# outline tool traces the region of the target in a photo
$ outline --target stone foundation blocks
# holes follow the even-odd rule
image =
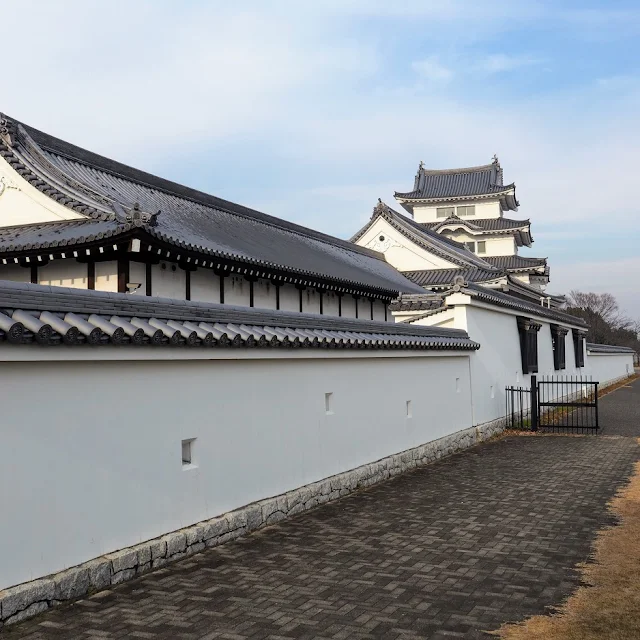
[[[174,561],[233,540],[251,532],[350,494],[359,488],[368,487],[492,437],[504,429],[504,420],[499,420],[460,432],[334,476],[246,506],[236,510],[131,547],[114,552],[45,578],[0,591],[0,628],[39,613],[58,603],[82,597],[88,593],[106,589],[153,569],[158,569]]]

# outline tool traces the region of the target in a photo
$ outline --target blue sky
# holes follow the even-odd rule
[[[518,216],[531,218],[535,245],[523,255],[549,256],[554,293],[573,289],[613,292],[629,314],[640,318],[640,203],[637,193],[640,153],[640,2],[594,2],[397,0],[246,0],[241,2],[143,0],[100,2],[94,0],[2,1],[2,8],[6,57],[0,89],[0,109],[46,131],[109,156],[191,186],[342,237],[349,237],[367,220],[378,197],[393,205],[393,191],[410,189],[419,160],[432,169],[482,164],[498,153],[508,181],[515,181],[521,206]]]

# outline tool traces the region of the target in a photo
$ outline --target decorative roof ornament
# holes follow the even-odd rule
[[[492,160],[494,164],[499,164],[499,160],[497,155],[498,154],[494,153]]]
[[[379,215],[384,214],[387,210],[387,205],[380,199],[382,198],[378,198],[378,200],[376,204],[373,209],[373,213],[372,217],[375,217]]]
[[[453,279],[453,283],[452,290],[455,292],[459,292],[462,288],[466,286],[466,282],[464,276],[460,275],[456,275]]]
[[[7,116],[0,112],[0,139],[5,142],[7,146],[11,147],[15,144],[16,140],[17,129],[14,124]]]
[[[157,226],[157,218],[161,212],[160,210],[153,214],[143,211],[140,207],[140,205],[137,201],[132,208],[125,209],[117,203],[114,203],[114,208],[117,217],[120,222],[126,222],[138,227],[146,225],[153,227]]]

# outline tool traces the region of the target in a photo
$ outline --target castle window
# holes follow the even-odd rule
[[[436,210],[436,214],[438,218],[447,218],[450,216],[454,215],[455,209],[455,208],[451,206],[449,207],[438,207]]]
[[[469,251],[474,252],[475,252],[475,242],[473,241],[468,241],[470,242],[465,242],[463,243],[466,249],[467,248]]]
[[[480,254],[485,254],[486,252],[486,241],[478,241],[477,244],[477,253]]]
[[[567,333],[567,329],[564,328],[557,325],[550,325],[551,332],[554,364],[554,370],[562,370],[566,368],[565,347],[565,337]]]
[[[527,318],[522,317],[518,317],[517,321],[520,340],[522,368],[524,374],[534,373],[538,373],[538,355],[537,342],[538,332],[542,325]]]
[[[576,368],[580,368],[584,367],[584,335],[579,331],[573,329],[572,333],[574,348],[574,352],[575,364]]]
[[[464,206],[458,206],[457,209],[457,215],[461,217],[464,216],[471,216],[475,215],[475,205],[466,205]]]

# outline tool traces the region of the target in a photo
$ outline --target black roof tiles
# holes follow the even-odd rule
[[[542,258],[526,257],[518,255],[511,255],[509,256],[499,256],[485,257],[486,262],[497,268],[508,270],[526,270],[538,267],[547,267],[547,258]]]
[[[455,216],[433,222],[424,222],[420,224],[429,229],[437,229],[448,224],[458,224],[472,228],[477,228],[483,231],[498,231],[527,228],[530,227],[530,220],[518,220],[501,217],[497,218],[462,218]]]
[[[163,179],[103,157],[3,116],[2,121],[9,124],[13,135],[0,137],[0,154],[20,173],[37,188],[62,204],[96,220],[114,223],[134,222],[151,235],[180,247],[208,255],[236,260],[252,265],[288,270],[293,273],[322,277],[352,284],[356,288],[368,288],[390,293],[417,291],[415,286],[386,262],[381,254],[336,238]],[[44,237],[51,229],[45,228],[40,242],[55,241],[55,236]]]
[[[506,276],[502,270],[494,269],[470,268],[472,269],[439,269],[402,272],[405,276],[415,283],[425,287],[432,286],[443,286],[452,285],[456,277],[461,277],[468,282],[486,282]]]
[[[421,164],[415,178],[413,191],[407,192],[396,192],[395,196],[402,200],[418,200],[468,198],[503,194],[507,192],[514,192],[506,201],[506,209],[516,210],[518,205],[515,195],[515,184],[503,185],[503,171],[497,158],[491,164],[465,168],[441,170],[428,170]]]
[[[220,347],[299,347],[399,349],[472,350],[480,347],[462,330],[426,327],[298,313],[156,298],[149,297],[0,281],[0,339],[17,344],[88,346],[110,345]]]

